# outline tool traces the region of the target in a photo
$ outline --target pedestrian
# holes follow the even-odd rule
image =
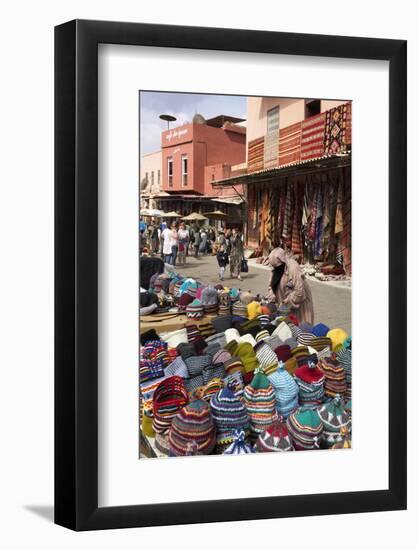
[[[222,282],[223,280],[226,267],[229,262],[229,258],[224,244],[220,244],[219,249],[217,253],[217,260],[219,268],[219,278]]]
[[[194,232],[194,257],[198,258],[199,253],[200,239],[200,231],[198,227],[199,226],[196,226]]]
[[[185,266],[186,262],[186,254],[189,241],[189,232],[186,228],[185,223],[181,222],[179,227],[178,234],[178,265]]]
[[[238,229],[233,228],[231,233],[230,240],[230,273],[232,278],[238,278],[238,280],[242,280],[241,273],[241,263],[244,258],[244,252],[242,235]]]
[[[176,263],[178,252],[178,231],[177,224],[175,221],[171,226],[171,249],[172,253],[171,264],[176,267]]]
[[[165,263],[170,264],[172,263],[172,237],[173,233],[171,229],[167,226],[162,232],[161,237],[163,241],[163,245],[162,250],[164,261]]]
[[[160,232],[159,227],[157,223],[155,223],[152,227],[150,232],[151,246],[152,252],[153,254],[157,254],[159,249],[159,240],[160,242],[159,236]]]
[[[279,305],[283,304],[289,307],[291,312],[295,314],[299,322],[304,322],[314,325],[314,311],[311,291],[310,287],[303,274],[300,266],[297,261],[290,256],[291,255],[281,248],[276,248],[269,254],[269,263],[272,268],[267,298]]]
[[[200,236],[199,253],[203,255],[206,255],[207,251],[207,233],[203,227],[200,231]]]
[[[230,257],[230,241],[232,233],[231,229],[229,228],[228,228],[225,233],[226,249]]]

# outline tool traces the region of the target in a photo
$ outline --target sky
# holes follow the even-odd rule
[[[246,97],[242,96],[210,95],[202,94],[159,92],[140,92],[140,151],[141,155],[159,150],[161,146],[161,132],[167,129],[167,123],[159,118],[159,114],[170,114],[176,117],[177,121],[171,124],[171,128],[191,121],[195,113],[201,113],[206,119],[221,114],[246,118]]]

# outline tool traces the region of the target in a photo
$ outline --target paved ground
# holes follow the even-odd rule
[[[331,327],[340,327],[350,333],[351,323],[351,290],[342,284],[338,286],[330,285],[326,282],[310,281],[315,311],[315,322],[322,322]],[[197,259],[188,256],[186,267],[176,267],[177,271],[183,275],[192,277],[204,282],[209,282],[214,284],[218,283],[218,270],[216,258],[212,256],[205,256]],[[243,280],[231,279],[229,269],[226,271],[225,285],[236,286],[243,290],[250,290],[255,293],[266,293],[269,276],[269,269],[250,265],[248,273],[242,274]]]

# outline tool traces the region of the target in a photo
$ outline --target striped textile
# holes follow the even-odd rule
[[[301,153],[300,157],[302,162],[303,161],[323,156],[324,152],[324,134],[326,122],[326,113],[321,113],[319,114],[304,120],[301,124]]]
[[[265,135],[264,142],[264,169],[278,167],[279,145],[279,130]]]
[[[153,423],[153,428],[155,432],[160,434],[169,429],[172,420],[180,409],[187,405],[188,401],[188,395],[181,377],[173,376],[161,382],[156,389],[153,396],[153,412],[154,416]]]
[[[301,143],[301,123],[296,123],[280,130],[279,145],[279,165],[281,166],[300,161]]]
[[[260,170],[264,169],[264,137],[259,138],[248,142],[248,173],[254,172]]]

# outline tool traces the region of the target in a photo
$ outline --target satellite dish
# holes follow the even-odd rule
[[[170,122],[173,122],[177,120],[176,117],[173,116],[168,114],[163,114],[159,115],[159,118],[167,122],[167,127],[169,131],[169,126]]]

